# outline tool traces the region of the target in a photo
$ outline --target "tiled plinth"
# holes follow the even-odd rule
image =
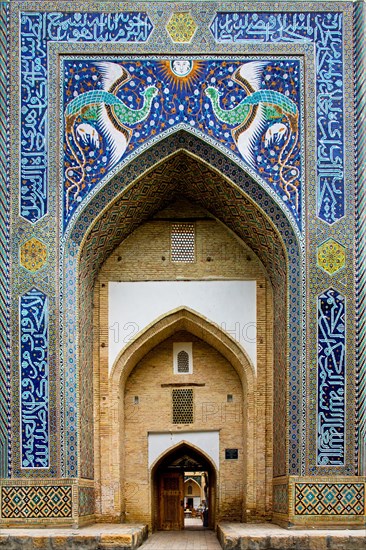
[[[366,480],[365,476],[291,476],[287,477],[283,476],[273,479],[273,509],[272,520],[274,524],[291,529],[321,529],[325,530],[334,529],[365,529],[366,525],[365,506]]]
[[[124,549],[133,550],[138,548],[144,541],[147,538],[148,530],[146,525],[108,524],[97,524],[79,529],[66,529],[62,528],[48,529],[0,529],[0,549],[3,550],[32,550],[36,549],[49,550],[120,550]]]
[[[220,523],[217,528],[217,534],[223,550],[285,550],[289,549],[314,550],[360,550],[365,548],[365,530],[300,530],[292,531],[270,524]]]

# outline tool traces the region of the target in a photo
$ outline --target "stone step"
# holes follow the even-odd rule
[[[77,529],[54,528],[36,529],[0,529],[0,550],[133,550],[139,548],[148,537],[147,525],[113,524],[97,524]],[[272,524],[258,524],[222,523],[217,526],[217,533],[219,541],[223,550],[358,550],[364,550],[366,546],[366,533],[364,529],[356,530],[309,530],[288,530]],[[166,548],[170,550],[200,548],[211,549],[215,547],[214,532],[189,531],[181,532],[161,532],[153,535],[146,546],[159,550]],[[205,540],[201,539],[204,534]],[[211,538],[206,537],[212,534]]]
[[[109,524],[95,524],[90,526],[74,529],[57,528],[51,529],[8,529],[0,528],[0,550],[95,550],[134,550],[140,547],[147,538],[148,534],[148,530],[147,525]]]
[[[365,529],[353,530],[344,529],[340,530],[320,530],[314,529],[290,530],[282,528],[273,524],[254,524],[232,523],[220,523],[217,528],[217,535],[223,550],[319,550],[364,550],[366,547],[366,534]]]

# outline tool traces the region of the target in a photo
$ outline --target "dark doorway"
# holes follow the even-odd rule
[[[155,493],[153,497],[154,506],[153,515],[155,529],[164,530],[173,530],[214,528],[215,521],[216,485],[216,475],[214,467],[208,459],[196,449],[187,444],[183,444],[164,456],[154,469],[153,476],[153,485]],[[197,491],[195,497],[185,496],[185,482],[188,478],[202,489]]]

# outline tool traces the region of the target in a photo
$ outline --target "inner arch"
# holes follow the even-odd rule
[[[215,324],[206,319],[195,311],[182,307],[168,313],[157,319],[148,327],[138,335],[136,339],[122,349],[114,364],[111,376],[113,386],[117,387],[124,383],[139,360],[157,345],[179,331],[184,330],[200,338],[218,351],[230,362],[237,372],[244,387],[248,387],[248,391],[252,392],[254,369],[250,360],[244,349],[228,334]]]
[[[214,529],[217,503],[216,505],[218,486],[217,488],[218,477],[218,473],[212,458],[207,455],[202,449],[186,441],[183,441],[166,450],[155,462],[151,469],[152,503],[152,524],[154,530],[159,524],[159,515],[158,511],[160,476],[167,472],[171,472],[192,470],[205,471],[208,475],[208,485],[206,493],[208,510],[207,526]]]
[[[115,364],[110,381],[109,404],[119,421],[113,428],[110,462],[115,465],[121,465],[122,478],[127,477],[127,486],[133,482],[124,469],[131,470],[131,453],[127,451],[125,460],[123,456],[125,447],[135,440],[130,431],[136,426],[139,434],[143,433],[144,427],[136,425],[131,415],[132,409],[125,390],[129,386],[128,395],[140,386],[136,381],[136,370],[143,369],[145,361],[151,360],[150,354],[159,353],[160,346],[168,346],[171,339],[184,337],[193,340],[221,356],[230,371],[234,369],[240,390],[235,416],[229,413],[221,430],[230,425],[235,436],[235,442],[239,447],[241,439],[244,438],[247,457],[243,461],[243,469],[240,476],[240,483],[248,486],[244,500],[251,502],[255,501],[253,473],[255,469],[255,450],[263,434],[256,436],[254,419],[256,382],[252,366],[245,352],[237,342],[217,326],[193,311],[185,308],[180,308],[158,319],[124,348]],[[159,483],[157,474],[169,469],[171,463],[184,457],[204,461],[197,469],[209,470],[211,489],[211,506],[210,527],[214,526],[217,505],[214,493],[220,460],[219,430],[212,430],[204,421],[200,428],[192,431],[186,426],[182,426],[182,430],[148,430],[148,463],[152,494],[152,505],[151,518],[153,529],[157,524],[157,496]],[[149,422],[162,422],[152,410],[153,406],[149,408]],[[108,422],[105,418],[101,430],[105,441],[108,431]],[[159,383],[159,370],[164,369],[164,359],[158,361],[160,367],[153,376]],[[209,402],[204,403],[207,417],[211,417],[212,411]],[[225,387],[231,377],[226,375],[219,387]],[[240,519],[245,516],[245,506],[240,504]],[[140,406],[147,407],[146,392]],[[104,447],[103,457],[108,456],[108,448]],[[209,369],[213,357],[205,365],[205,369]],[[162,407],[163,398],[161,394],[158,407]],[[216,370],[220,372],[220,363],[216,363]],[[116,467],[116,475],[120,476],[120,470]],[[141,375],[146,381],[146,373]],[[165,376],[160,380],[167,382]],[[134,504],[126,502],[127,507]],[[129,379],[134,374],[134,381]]]

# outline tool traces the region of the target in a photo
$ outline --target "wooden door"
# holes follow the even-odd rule
[[[162,473],[160,477],[159,492],[159,508],[160,514],[159,529],[164,530],[180,530],[184,528],[184,473],[174,472],[169,473]]]

